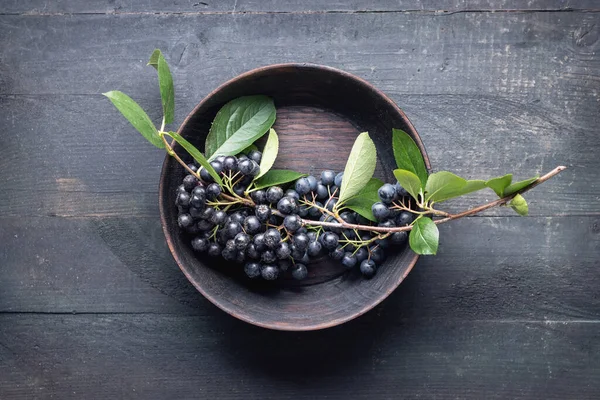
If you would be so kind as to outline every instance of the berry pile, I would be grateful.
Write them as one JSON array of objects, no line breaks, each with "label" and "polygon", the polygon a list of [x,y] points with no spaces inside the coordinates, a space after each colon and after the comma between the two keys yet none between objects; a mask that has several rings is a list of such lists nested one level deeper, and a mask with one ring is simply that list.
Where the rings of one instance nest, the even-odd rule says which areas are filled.
[{"label": "berry pile", "polygon": [[[244,272],[249,277],[273,280],[288,272],[294,279],[301,280],[308,276],[307,266],[311,260],[328,254],[333,259],[339,261],[348,269],[358,268],[367,279],[373,277],[386,256],[385,250],[392,247],[397,248],[407,241],[407,232],[396,232],[389,235],[381,235],[375,232],[344,228],[335,217],[333,212],[344,174],[327,170],[322,172],[319,179],[313,176],[301,177],[286,190],[279,186],[273,186],[263,189],[248,189],[258,172],[262,154],[255,149],[246,155],[219,157],[210,163],[226,184],[222,187],[201,167],[199,173],[201,180],[191,174],[185,175],[182,183],[177,189],[176,204],[179,210],[178,225],[193,236],[191,243],[194,250],[215,257],[222,257],[227,261],[243,265]],[[414,215],[395,206],[399,202],[410,201],[408,193],[398,183],[384,185],[377,191],[381,201],[373,204],[372,211],[380,226],[387,227],[405,226],[413,221]],[[371,221],[354,212],[342,211],[338,216],[348,224],[373,225]],[[309,221],[323,221],[340,225],[340,227],[311,225]],[[188,168],[195,172],[199,169],[198,165],[189,163]]]}]

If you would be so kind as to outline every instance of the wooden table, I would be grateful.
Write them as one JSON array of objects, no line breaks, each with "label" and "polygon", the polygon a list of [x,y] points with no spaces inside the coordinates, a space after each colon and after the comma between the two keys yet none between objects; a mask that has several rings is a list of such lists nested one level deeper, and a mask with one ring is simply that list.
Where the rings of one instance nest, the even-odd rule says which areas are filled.
[{"label": "wooden table", "polygon": [[[29,1],[3,1],[0,5],[0,244],[0,398],[284,399],[500,398],[580,399],[600,397],[600,62],[600,4],[596,1],[485,1],[429,0],[417,5],[410,1],[297,2],[232,0],[216,1]],[[146,144],[100,93],[117,88],[137,99],[157,120],[161,109],[154,69],[144,66],[154,47],[163,49],[175,78],[177,123],[215,86],[251,68],[273,63],[297,61],[332,65],[363,77],[391,96],[403,108],[421,134],[435,169],[448,169],[466,177],[490,177],[513,171],[518,179],[565,164],[570,169],[528,194],[531,215],[520,219],[504,208],[442,226],[439,256],[422,258],[410,276],[386,302],[361,318],[334,329],[308,333],[275,332],[252,327],[223,313],[198,294],[179,270],[166,247],[158,217],[157,182],[164,154]],[[494,198],[488,192],[450,203],[453,211]]]}]

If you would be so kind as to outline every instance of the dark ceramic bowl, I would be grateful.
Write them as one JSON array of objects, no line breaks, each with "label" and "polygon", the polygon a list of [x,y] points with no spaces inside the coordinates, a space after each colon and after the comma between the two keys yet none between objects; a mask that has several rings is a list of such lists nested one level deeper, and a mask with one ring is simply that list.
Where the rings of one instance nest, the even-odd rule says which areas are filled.
[{"label": "dark ceramic bowl", "polygon": [[[368,131],[377,146],[378,162],[375,175],[387,182],[395,182],[392,172],[395,166],[391,145],[391,128],[399,128],[409,133],[417,143],[429,168],[429,162],[420,138],[405,114],[384,94],[362,79],[343,71],[324,66],[305,64],[279,64],[252,70],[233,79],[216,89],[197,105],[180,127],[179,133],[201,149],[213,119],[220,107],[230,100],[243,95],[264,94],[273,97],[277,110],[277,118],[274,127],[280,136],[280,151],[274,168],[287,168],[318,175],[323,168],[342,171],[355,138],[360,132]],[[241,266],[201,256],[193,252],[190,245],[191,237],[178,228],[174,194],[184,174],[183,169],[173,158],[166,156],[160,180],[160,206],[161,220],[168,245],[177,263],[190,282],[209,300],[224,311],[246,322],[271,329],[298,331],[315,330],[338,325],[364,314],[385,299],[405,279],[419,257],[407,248],[392,254],[379,269],[377,275],[371,280],[362,279],[357,271],[347,272],[340,264],[325,257],[310,265],[308,280],[298,282],[284,278],[274,283],[251,281],[245,277]],[[180,155],[186,152],[176,148]]]}]

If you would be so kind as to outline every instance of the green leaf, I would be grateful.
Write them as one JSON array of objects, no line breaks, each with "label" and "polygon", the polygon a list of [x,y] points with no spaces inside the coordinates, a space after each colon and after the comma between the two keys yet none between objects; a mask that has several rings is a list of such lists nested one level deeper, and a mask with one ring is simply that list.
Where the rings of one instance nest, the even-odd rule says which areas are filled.
[{"label": "green leaf", "polygon": [[279,142],[278,137],[274,129],[271,128],[269,134],[267,141],[263,150],[262,155],[260,166],[260,171],[255,180],[266,174],[270,170],[274,163],[276,159],[278,152],[279,146]]},{"label": "green leaf", "polygon": [[519,194],[517,194],[511,201],[509,204],[512,209],[522,216],[527,216],[528,214],[528,205],[525,199]]},{"label": "green leaf", "polygon": [[103,93],[125,117],[150,143],[159,148],[164,148],[164,143],[160,137],[156,128],[144,110],[133,100],[125,94],[119,91],[111,91],[109,92]]},{"label": "green leaf", "polygon": [[367,184],[373,175],[376,165],[376,149],[374,144],[367,132],[363,132],[357,138],[354,143],[344,170],[344,177],[341,184],[340,193],[336,206],[341,206],[345,201],[359,193]]},{"label": "green leaf", "polygon": [[206,140],[205,151],[210,161],[220,155],[233,155],[237,154],[265,134],[274,123],[276,115],[276,110],[272,99],[263,95],[238,97],[223,106],[218,112],[213,122]]},{"label": "green leaf", "polygon": [[429,176],[426,187],[426,201],[440,202],[486,188],[485,181],[481,180],[467,180],[447,171],[440,171]]},{"label": "green leaf", "polygon": [[162,54],[158,60],[158,72],[159,82],[164,119],[166,124],[172,123],[174,119],[174,88],[172,76],[168,65]]},{"label": "green leaf", "polygon": [[343,208],[347,208],[358,213],[362,216],[376,223],[376,220],[371,209],[373,203],[380,201],[378,194],[378,189],[384,184],[379,178],[372,178],[363,189],[355,196],[347,200]]},{"label": "green leaf", "polygon": [[174,118],[174,89],[172,77],[167,63],[159,49],[155,49],[153,52],[147,65],[153,66],[158,72],[159,84],[163,109],[163,112],[165,123],[172,123]]},{"label": "green leaf", "polygon": [[170,136],[186,150],[202,167],[206,169],[213,179],[221,186],[223,185],[221,178],[201,152],[195,147],[185,139],[176,132],[168,132],[167,134]]},{"label": "green leaf", "polygon": [[290,170],[279,170],[271,169],[263,176],[259,179],[254,182],[254,190],[260,189],[271,186],[275,185],[279,185],[297,180],[301,177],[308,175]]},{"label": "green leaf", "polygon": [[420,150],[412,138],[405,131],[398,129],[392,129],[392,141],[393,151],[397,166],[400,169],[407,170],[417,175],[421,183],[421,187],[424,188],[428,178],[428,173]]},{"label": "green leaf", "polygon": [[402,169],[397,169],[393,171],[394,175],[400,184],[415,200],[419,200],[419,195],[422,191],[421,186],[421,182],[416,174],[410,171]]},{"label": "green leaf", "polygon": [[153,66],[156,69],[158,69],[158,61],[160,54],[161,56],[161,52],[159,49],[155,49],[151,55],[151,56],[147,65]]},{"label": "green leaf", "polygon": [[504,196],[508,196],[528,186],[539,178],[539,176],[538,176],[531,178],[521,181],[513,183],[506,188],[504,192]]},{"label": "green leaf", "polygon": [[504,190],[511,184],[512,178],[512,174],[508,174],[503,176],[490,179],[486,182],[486,186],[490,188],[500,197],[504,197]]},{"label": "green leaf", "polygon": [[422,255],[435,255],[437,252],[439,240],[439,232],[436,224],[428,217],[417,218],[413,225],[413,228],[410,232],[409,239],[409,243],[412,250],[416,253]]},{"label": "green leaf", "polygon": [[431,174],[429,177],[425,188],[426,196],[425,195],[426,201],[439,201],[445,198],[447,193],[455,193],[461,189],[466,185],[466,180],[454,174],[447,171],[441,171]]}]

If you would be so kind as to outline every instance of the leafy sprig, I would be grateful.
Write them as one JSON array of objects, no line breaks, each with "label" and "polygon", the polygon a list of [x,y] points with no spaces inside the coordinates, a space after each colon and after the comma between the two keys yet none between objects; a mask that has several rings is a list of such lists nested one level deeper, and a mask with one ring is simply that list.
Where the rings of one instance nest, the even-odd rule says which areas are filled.
[{"label": "leafy sprig", "polygon": [[[409,231],[409,244],[413,251],[421,255],[437,254],[439,235],[437,225],[478,213],[496,206],[508,205],[520,215],[528,215],[528,205],[522,194],[559,173],[567,167],[560,166],[541,177],[535,177],[512,183],[512,174],[484,180],[467,180],[445,170],[429,174],[419,148],[411,136],[402,130],[392,129],[392,151],[398,168],[392,171],[399,184],[413,197],[408,204],[399,199],[392,204],[391,209],[413,212],[418,217],[408,226],[394,227],[348,223],[340,215],[343,210],[351,209],[370,221],[376,221],[370,207],[379,200],[378,190],[384,183],[373,177],[377,158],[376,147],[366,131],[358,136],[349,155],[344,172],[337,202],[331,209],[318,206],[315,199],[302,199],[306,206],[319,208],[329,218],[318,221],[303,218],[302,225],[318,231],[323,227],[340,228],[373,232],[370,239],[350,239],[346,236],[341,241],[358,249],[397,232]],[[152,54],[148,63],[157,70],[163,111],[161,126],[157,128],[147,114],[133,99],[118,90],[103,93],[134,127],[154,146],[164,149],[192,175],[201,180],[201,174],[189,167],[175,151],[173,145],[177,143],[224,189],[214,205],[227,207],[237,204],[255,206],[250,194],[254,191],[294,181],[306,175],[295,171],[271,169],[279,151],[279,139],[273,127],[277,112],[272,99],[263,95],[245,96],[231,100],[218,111],[206,139],[203,153],[178,133],[165,130],[166,125],[173,123],[175,110],[173,80],[167,62],[158,48]],[[255,142],[269,132],[263,151],[259,171],[242,196],[233,191],[236,176],[221,177],[210,163],[216,157],[247,153],[256,148]],[[439,203],[487,188],[493,190],[499,199],[456,214],[450,214],[434,207]]]}]

